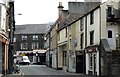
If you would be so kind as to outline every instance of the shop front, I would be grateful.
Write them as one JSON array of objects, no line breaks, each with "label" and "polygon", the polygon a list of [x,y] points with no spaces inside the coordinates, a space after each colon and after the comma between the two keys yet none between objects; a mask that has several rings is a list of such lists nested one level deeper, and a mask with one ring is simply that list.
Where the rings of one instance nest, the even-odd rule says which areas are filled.
[{"label": "shop front", "polygon": [[0,35],[0,73],[5,74],[9,73],[8,72],[8,49],[9,41],[5,35],[1,34]]},{"label": "shop front", "polygon": [[76,61],[75,52],[71,52],[71,50],[68,55],[68,61],[69,59],[68,64],[68,71],[71,72],[76,72]]},{"label": "shop front", "polygon": [[76,51],[76,73],[85,73],[85,56],[84,51]]},{"label": "shop front", "polygon": [[99,53],[98,46],[96,45],[92,46],[89,46],[85,48],[86,54],[86,74],[91,75],[99,75]]}]

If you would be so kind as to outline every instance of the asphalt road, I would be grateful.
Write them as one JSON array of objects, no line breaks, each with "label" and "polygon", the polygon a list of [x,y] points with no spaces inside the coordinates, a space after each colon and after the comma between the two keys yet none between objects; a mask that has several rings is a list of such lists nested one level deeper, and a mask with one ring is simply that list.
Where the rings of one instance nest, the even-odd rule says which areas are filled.
[{"label": "asphalt road", "polygon": [[90,76],[78,73],[73,73],[67,72],[63,70],[58,70],[47,67],[44,65],[22,65],[20,66],[21,70],[19,74],[10,74],[9,76],[9,74],[5,76],[1,76],[4,77],[100,77],[98,76]]},{"label": "asphalt road", "polygon": [[73,73],[69,73],[62,70],[58,70],[47,67],[44,65],[24,65],[20,67],[22,68],[21,69],[25,76],[26,75],[81,75],[79,74]]},{"label": "asphalt road", "polygon": [[66,72],[63,70],[58,70],[47,67],[44,65],[22,65],[21,68],[22,73],[24,76],[25,77],[96,77],[94,76],[87,76],[83,74],[77,73],[72,73]]}]

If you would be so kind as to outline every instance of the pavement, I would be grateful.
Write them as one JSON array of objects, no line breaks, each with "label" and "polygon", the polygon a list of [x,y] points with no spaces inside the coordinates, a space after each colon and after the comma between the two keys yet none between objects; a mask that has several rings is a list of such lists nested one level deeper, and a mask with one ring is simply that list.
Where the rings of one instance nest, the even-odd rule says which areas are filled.
[{"label": "pavement", "polygon": [[14,72],[11,74],[5,74],[7,75],[0,74],[0,77],[23,77],[23,74],[21,70],[20,69],[19,73],[14,73]]}]

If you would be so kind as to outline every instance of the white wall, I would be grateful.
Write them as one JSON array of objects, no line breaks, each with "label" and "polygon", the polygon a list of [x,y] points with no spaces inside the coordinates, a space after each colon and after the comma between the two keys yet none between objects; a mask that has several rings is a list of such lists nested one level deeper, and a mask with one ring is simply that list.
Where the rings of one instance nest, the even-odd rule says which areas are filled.
[{"label": "white wall", "polygon": [[1,8],[1,24],[0,25],[2,29],[6,31],[6,7],[4,5],[0,4]]},{"label": "white wall", "polygon": [[107,28],[106,32],[108,32],[108,30],[111,30],[112,32],[112,38],[107,38],[107,40],[111,49],[114,50],[116,50],[116,36],[118,32],[118,26],[116,25],[111,25],[107,26]]},{"label": "white wall", "polygon": [[90,13],[87,17],[87,46],[91,45],[90,44],[90,31],[94,31],[94,45],[99,45],[100,39],[100,10],[98,9],[94,11],[94,22],[91,26],[90,23]]},{"label": "white wall", "polygon": [[[59,33],[60,33],[60,40],[57,42],[60,43],[67,41],[66,32],[66,28],[62,29]],[[67,31],[68,31],[68,30],[67,29]]]}]

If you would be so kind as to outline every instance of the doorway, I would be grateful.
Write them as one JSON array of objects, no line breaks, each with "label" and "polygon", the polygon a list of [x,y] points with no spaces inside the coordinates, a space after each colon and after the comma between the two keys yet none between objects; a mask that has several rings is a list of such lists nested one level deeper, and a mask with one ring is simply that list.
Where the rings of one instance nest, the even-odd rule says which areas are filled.
[{"label": "doorway", "polygon": [[84,56],[82,55],[76,55],[76,73],[84,73]]}]

